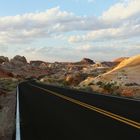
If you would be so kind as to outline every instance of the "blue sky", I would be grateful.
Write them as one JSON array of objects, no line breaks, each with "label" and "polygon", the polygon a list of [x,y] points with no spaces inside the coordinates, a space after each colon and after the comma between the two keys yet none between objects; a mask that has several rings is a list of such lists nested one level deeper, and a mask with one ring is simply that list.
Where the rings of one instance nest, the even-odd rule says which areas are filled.
[{"label": "blue sky", "polygon": [[40,11],[44,11],[47,9],[58,6],[61,7],[61,10],[65,10],[71,12],[73,12],[78,15],[94,15],[98,16],[110,6],[118,1],[119,0],[20,0],[22,1],[16,0],[2,0],[1,4],[0,5],[0,16],[6,16],[13,15],[22,14],[30,12]]},{"label": "blue sky", "polygon": [[5,55],[10,57],[10,58],[17,54],[23,55],[29,59],[27,60],[35,59],[33,60],[41,59],[45,61],[78,61],[84,57],[88,57],[95,60],[111,60],[117,58],[115,57],[130,56],[135,55],[140,53],[140,0],[26,0],[22,1],[16,0],[2,0],[0,6],[0,49],[1,55]]}]

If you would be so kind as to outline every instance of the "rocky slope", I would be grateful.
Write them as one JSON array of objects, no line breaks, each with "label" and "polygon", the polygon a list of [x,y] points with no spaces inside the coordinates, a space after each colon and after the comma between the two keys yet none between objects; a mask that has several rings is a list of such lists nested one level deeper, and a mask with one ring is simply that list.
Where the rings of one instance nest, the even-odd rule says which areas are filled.
[{"label": "rocky slope", "polygon": [[36,78],[40,76],[41,75],[43,75],[48,74],[48,70],[50,70],[46,67],[43,67],[44,65],[43,66],[44,62],[42,61],[30,61],[32,62],[28,63],[25,57],[24,56],[20,56],[18,55],[16,56],[9,61],[6,61],[0,65],[0,69],[1,68],[5,71],[7,71],[13,74],[15,76],[13,77],[21,78],[36,77]]},{"label": "rocky slope", "polygon": [[88,58],[84,58],[79,62],[82,64],[94,64],[96,63],[92,60]]},{"label": "rocky slope", "polygon": [[128,59],[130,57],[121,57],[116,59],[112,62],[120,63],[124,60]]},{"label": "rocky slope", "polygon": [[0,69],[0,78],[5,77],[14,77],[13,74],[1,68]]},{"label": "rocky slope", "polygon": [[4,56],[0,56],[0,64],[7,62],[9,62],[9,58]]},{"label": "rocky slope", "polygon": [[96,91],[105,94],[113,94],[123,96],[131,97],[140,98],[140,55],[135,56],[130,58],[119,58],[114,61],[110,62],[102,61],[104,62],[96,62],[92,60],[84,57],[81,61],[77,62],[57,62],[51,63],[38,60],[28,62],[24,56],[17,55],[10,60],[6,57],[0,55],[0,140],[11,140],[12,134],[14,130],[14,119],[16,95],[15,94],[16,86],[20,80],[27,78],[35,78],[39,81],[44,83],[49,84],[74,88],[81,89],[89,91]]},{"label": "rocky slope", "polygon": [[80,83],[80,87],[90,86],[94,91],[96,91],[109,94],[118,94],[122,96],[133,97],[140,98],[140,73],[139,75],[140,69],[140,55],[136,55],[138,56],[135,56],[125,59],[118,65],[113,69],[103,74],[98,76],[95,78],[89,78],[84,81]]},{"label": "rocky slope", "polygon": [[52,63],[47,64],[46,68],[47,66],[50,69],[51,73],[42,77],[41,75],[40,81],[45,83],[58,85],[65,86],[73,87],[77,87],[81,81],[85,80],[86,78],[90,76],[94,76],[94,77],[104,73],[112,68],[116,63],[110,62],[104,63],[106,62],[96,62],[96,63],[92,60],[87,58],[83,58],[81,61],[73,63],[68,63],[68,62],[63,63],[58,62]]}]

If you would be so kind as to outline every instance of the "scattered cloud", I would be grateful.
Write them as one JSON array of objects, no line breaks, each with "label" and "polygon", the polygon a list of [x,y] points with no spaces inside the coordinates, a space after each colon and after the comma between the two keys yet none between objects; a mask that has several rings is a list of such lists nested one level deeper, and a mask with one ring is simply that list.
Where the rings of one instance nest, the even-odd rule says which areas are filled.
[{"label": "scattered cloud", "polygon": [[87,34],[83,35],[78,35],[69,37],[69,42],[79,42],[83,41],[81,42],[90,41],[99,41],[118,39],[126,39],[134,37],[139,37],[140,35],[140,24],[136,25],[132,25],[134,26],[129,25],[125,25],[117,28],[113,28],[103,29],[95,31],[88,32]]},{"label": "scattered cloud", "polygon": [[69,42],[73,42],[90,41],[101,41],[109,39],[124,39],[129,38],[136,37],[140,36],[140,1],[138,0],[130,0],[126,2],[123,2],[125,1],[116,4],[110,7],[109,10],[105,11],[99,19],[106,25],[106,28],[101,28],[96,30],[92,30],[87,33],[85,33],[84,35],[78,34],[80,35],[74,35],[70,36],[68,40]]},{"label": "scattered cloud", "polygon": [[31,13],[23,14],[25,15],[20,15],[4,17],[0,17],[0,43],[6,44],[7,43],[29,43],[33,41],[35,39],[44,38],[48,38],[56,36],[67,32],[76,31],[94,30],[105,27],[106,26],[102,24],[100,20],[99,20],[95,17],[77,16],[72,13],[64,11],[61,11],[59,7],[55,7],[48,10],[44,12]]},{"label": "scattered cloud", "polygon": [[89,44],[86,44],[76,47],[76,50],[83,51],[90,51],[93,47],[93,46]]},{"label": "scattered cloud", "polygon": [[112,5],[107,11],[103,12],[102,16],[101,18],[106,21],[115,22],[119,20],[121,20],[133,17],[138,16],[140,12],[140,0],[124,0],[120,2],[115,4],[116,5]]},{"label": "scattered cloud", "polygon": [[[31,59],[35,57],[44,60],[44,58],[52,61],[56,60],[58,61],[67,60],[65,61],[73,60],[77,60],[84,56],[85,57],[89,57],[94,59],[93,56],[96,58],[101,58],[105,57],[105,53],[108,54],[108,58],[112,58],[125,53],[129,55],[132,53],[137,53],[140,49],[140,41],[135,46],[135,41],[130,45],[130,40],[137,37],[137,40],[140,40],[140,0],[119,0],[119,2],[111,6],[108,10],[104,11],[100,17],[78,16],[73,13],[62,10],[58,7],[51,8],[43,12],[28,13],[21,15],[0,17],[0,52],[7,52],[7,46],[12,46],[20,44],[26,47],[21,49],[21,53]],[[40,42],[43,40],[44,42],[39,44],[39,46],[33,46],[34,42]],[[128,42],[127,44],[123,43],[117,43],[121,40],[127,40]],[[53,40],[57,46],[51,45],[47,45],[52,43],[50,39],[54,39]],[[45,42],[46,47],[39,47]],[[95,2],[95,0],[87,0],[87,2]],[[57,40],[59,43],[61,39],[61,43],[57,45]],[[64,44],[64,47],[60,45],[60,44]],[[79,54],[77,56],[72,54]],[[28,47],[27,46],[32,46]]]}]

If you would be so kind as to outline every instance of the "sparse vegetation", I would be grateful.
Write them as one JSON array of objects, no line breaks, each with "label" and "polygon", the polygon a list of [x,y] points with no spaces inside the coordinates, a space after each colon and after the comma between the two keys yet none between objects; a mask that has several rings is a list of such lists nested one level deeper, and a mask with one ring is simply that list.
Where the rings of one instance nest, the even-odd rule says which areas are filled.
[{"label": "sparse vegetation", "polygon": [[139,86],[139,84],[135,83],[126,83],[125,86]]},{"label": "sparse vegetation", "polygon": [[88,86],[96,85],[94,83],[89,83]]},{"label": "sparse vegetation", "polygon": [[98,81],[96,84],[100,86],[104,83],[102,81]]},{"label": "sparse vegetation", "polygon": [[0,89],[1,89],[7,92],[11,92],[11,91],[15,90],[16,86],[17,86],[18,80],[13,78],[1,78],[0,81]]},{"label": "sparse vegetation", "polygon": [[112,92],[119,88],[119,85],[118,87],[117,82],[105,82],[99,81],[95,84],[99,85],[99,87],[100,87],[108,91],[108,92]]}]

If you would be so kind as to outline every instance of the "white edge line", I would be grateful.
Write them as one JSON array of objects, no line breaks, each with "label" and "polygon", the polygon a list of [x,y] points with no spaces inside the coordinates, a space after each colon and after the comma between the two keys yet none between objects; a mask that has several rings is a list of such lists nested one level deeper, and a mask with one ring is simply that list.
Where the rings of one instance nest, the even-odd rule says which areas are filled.
[{"label": "white edge line", "polygon": [[16,140],[21,140],[20,133],[20,119],[19,106],[19,87],[17,85],[17,99],[16,112]]}]

